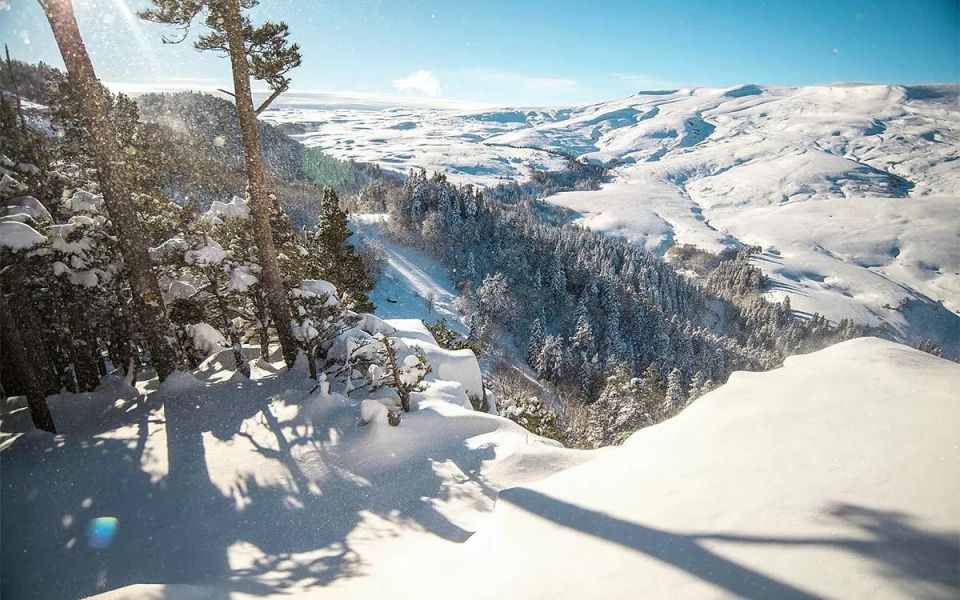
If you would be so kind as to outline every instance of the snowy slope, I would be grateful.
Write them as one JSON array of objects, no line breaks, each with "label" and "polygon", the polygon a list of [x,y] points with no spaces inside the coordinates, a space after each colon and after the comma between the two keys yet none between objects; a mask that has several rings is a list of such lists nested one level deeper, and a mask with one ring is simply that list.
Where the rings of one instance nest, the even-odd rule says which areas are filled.
[{"label": "snowy slope", "polygon": [[[622,447],[575,454],[525,439],[515,426],[498,418],[464,411],[448,403],[426,400],[400,427],[353,431],[336,404],[311,417],[312,429],[275,455],[257,456],[244,438],[223,442],[205,433],[206,461],[215,487],[233,499],[218,507],[227,514],[203,532],[229,525],[230,530],[211,539],[133,521],[132,535],[159,534],[157,549],[205,540],[187,558],[227,547],[230,578],[139,579],[163,583],[108,592],[105,599],[311,597],[342,598],[727,598],[955,598],[960,586],[960,457],[957,453],[959,365],[889,342],[867,337],[787,360],[785,367],[768,373],[740,373],[671,420],[638,432]],[[109,509],[112,492],[94,496],[86,509],[83,498],[116,475],[92,471],[95,445],[60,495],[78,504],[76,520]],[[56,548],[47,559],[67,576],[102,568],[116,555],[87,557],[77,544],[72,554]],[[53,511],[44,541],[67,540],[75,524]],[[105,450],[118,438],[133,446],[135,431],[102,436]],[[20,465],[13,477],[27,495],[33,481]],[[162,444],[162,433],[148,424],[147,447]],[[209,516],[212,503],[191,499],[191,510]],[[256,439],[273,434],[248,422],[245,430]],[[280,409],[277,418],[285,433],[293,425]],[[5,504],[10,495],[5,461]],[[27,515],[42,518],[39,506]],[[302,473],[288,479],[293,465]]]},{"label": "snowy slope", "polygon": [[418,318],[429,324],[444,318],[452,329],[464,334],[468,331],[462,315],[452,306],[459,293],[448,277],[442,264],[414,248],[395,243],[383,236],[382,227],[388,218],[387,214],[351,214],[351,225],[361,239],[375,240],[381,244],[386,254],[386,264],[383,273],[378,277],[370,296],[377,308],[377,314],[387,318]]},{"label": "snowy slope", "polygon": [[[931,337],[952,357],[960,356],[960,171],[960,86],[836,85],[830,86],[701,88],[646,93],[599,104],[565,109],[510,109],[475,111],[406,108],[374,110],[303,110],[289,105],[267,113],[270,120],[287,123],[305,143],[319,145],[335,156],[367,160],[402,171],[414,166],[445,171],[455,181],[489,184],[526,175],[530,167],[559,166],[561,159],[530,148],[560,151],[618,166],[611,171],[612,181],[597,191],[566,192],[547,199],[574,212],[574,218],[592,228],[635,241],[658,253],[676,242],[691,243],[715,252],[740,242],[762,244],[769,260],[756,261],[775,281],[774,298],[787,294],[801,315],[817,312],[836,320],[851,316],[863,325],[887,325],[905,341]],[[890,310],[906,298],[915,308],[905,311]]]},{"label": "snowy slope", "polygon": [[493,516],[466,545],[465,565],[496,555],[498,568],[471,579],[474,598],[694,598],[717,597],[792,598],[955,598],[960,584],[960,458],[958,446],[960,366],[889,342],[864,337],[813,354],[789,358],[785,367],[768,373],[735,373],[727,384],[700,399],[674,419],[636,433],[626,444],[590,462],[534,484],[502,491]]},{"label": "snowy slope", "polygon": [[[77,598],[134,584],[172,584],[164,596],[155,585],[119,592],[120,597],[189,597],[315,596],[318,586],[348,596],[357,588],[374,597],[384,581],[393,581],[395,595],[414,583],[401,579],[406,565],[398,556],[444,555],[467,539],[490,511],[499,489],[540,478],[592,457],[590,452],[565,449],[531,434],[509,420],[468,409],[467,393],[475,393],[480,371],[470,351],[442,351],[418,320],[389,320],[399,341],[422,349],[434,367],[426,391],[413,394],[413,409],[398,427],[389,427],[382,411],[366,426],[357,421],[386,390],[358,389],[346,396],[342,382],[333,381],[333,390],[314,389],[301,364],[289,374],[276,364],[256,363],[250,382],[232,372],[229,351],[211,357],[194,374],[174,373],[158,390],[155,379],[140,381],[136,388],[119,380],[91,394],[62,394],[48,400],[62,436],[32,430],[23,412],[3,415],[2,431],[27,431],[6,443],[2,453],[0,556],[4,573],[0,595],[6,598]],[[117,527],[112,541],[95,532],[105,521]]]}]

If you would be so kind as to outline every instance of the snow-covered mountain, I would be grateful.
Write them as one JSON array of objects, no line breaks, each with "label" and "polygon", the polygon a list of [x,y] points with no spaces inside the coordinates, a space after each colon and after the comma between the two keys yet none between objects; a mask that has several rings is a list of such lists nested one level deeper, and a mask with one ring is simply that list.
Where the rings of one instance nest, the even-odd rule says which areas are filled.
[{"label": "snow-covered mountain", "polygon": [[528,175],[531,168],[558,168],[565,162],[558,152],[612,165],[611,180],[598,191],[566,192],[548,198],[584,225],[633,240],[658,253],[675,243],[690,243],[714,252],[738,243],[762,246],[754,262],[770,276],[772,298],[788,296],[800,316],[817,312],[836,320],[850,317],[860,324],[889,327],[903,339],[932,338],[951,356],[960,356],[960,208],[956,197],[960,187],[960,121],[959,86],[841,85],[810,87],[766,87],[747,85],[728,89],[698,88],[642,93],[627,98],[583,107],[463,111],[421,108],[371,108],[289,105],[268,112],[266,119],[283,124],[294,137],[338,157],[370,161],[401,172],[414,167],[445,171],[452,180],[487,185]]}]

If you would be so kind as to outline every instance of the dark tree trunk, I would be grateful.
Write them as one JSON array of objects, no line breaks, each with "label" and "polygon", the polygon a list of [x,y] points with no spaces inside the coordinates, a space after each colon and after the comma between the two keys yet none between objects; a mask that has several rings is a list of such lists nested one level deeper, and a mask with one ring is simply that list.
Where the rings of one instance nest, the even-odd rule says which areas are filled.
[{"label": "dark tree trunk", "polygon": [[217,278],[208,274],[208,280],[210,284],[212,292],[216,300],[221,317],[222,325],[230,341],[232,347],[235,363],[235,369],[245,377],[249,379],[250,375],[250,371],[249,366],[244,359],[242,352],[242,343],[240,335],[229,316],[227,305],[219,289]]},{"label": "dark tree trunk", "polygon": [[177,327],[175,335],[178,343],[182,351],[187,367],[191,370],[196,369],[202,361],[194,347],[192,340],[183,327]]},{"label": "dark tree trunk", "polygon": [[316,356],[316,347],[311,347],[305,351],[305,353],[307,358],[309,371],[309,377],[314,380],[318,380],[318,374]]},{"label": "dark tree trunk", "polygon": [[16,107],[20,123],[22,133],[26,135],[28,130],[22,107],[22,102],[18,87],[8,46],[5,43],[6,64],[7,62],[8,73],[16,102]]},{"label": "dark tree trunk", "polygon": [[269,308],[287,366],[292,367],[296,359],[298,349],[292,333],[288,300],[280,272],[270,222],[271,203],[269,199],[257,128],[257,119],[252,100],[249,77],[249,69],[242,29],[242,19],[239,0],[225,0],[217,5],[222,9],[216,16],[223,18],[228,41],[234,83],[235,101],[241,133],[250,200],[250,205],[263,280]]},{"label": "dark tree trunk", "polygon": [[[57,371],[51,359],[43,333],[42,324],[31,301],[16,303],[16,321],[21,324],[21,336],[24,344],[30,353],[39,384],[46,394],[58,393],[60,387],[57,375]],[[12,290],[18,293],[24,293],[23,284],[15,280],[16,287]]]},{"label": "dark tree trunk", "polygon": [[255,311],[259,324],[257,328],[261,357],[265,362],[269,362],[269,331],[268,327],[269,319],[264,303],[258,302],[255,303]]},{"label": "dark tree trunk", "polygon": [[0,334],[3,338],[4,345],[11,350],[4,356],[5,361],[9,361],[11,370],[15,372],[23,386],[32,420],[35,427],[56,434],[56,429],[47,405],[45,393],[37,374],[29,351],[24,344],[19,325],[15,320],[15,313],[13,309],[18,302],[17,294],[12,295],[9,303],[6,297],[4,291],[0,290]]},{"label": "dark tree trunk", "polygon": [[75,299],[70,299],[71,338],[73,362],[79,389],[86,392],[92,391],[99,385],[99,373],[96,361],[96,346],[91,347],[91,340],[96,339],[90,331],[81,306]]},{"label": "dark tree trunk", "polygon": [[154,366],[161,381],[176,368],[177,354],[164,309],[157,278],[149,256],[146,238],[138,233],[136,212],[131,202],[130,191],[122,176],[123,158],[117,144],[117,135],[109,118],[107,103],[78,29],[71,0],[38,0],[45,12],[57,43],[71,82],[85,101],[80,104],[87,138],[96,161],[101,189],[106,207],[115,229],[131,286],[135,309],[141,325]]}]

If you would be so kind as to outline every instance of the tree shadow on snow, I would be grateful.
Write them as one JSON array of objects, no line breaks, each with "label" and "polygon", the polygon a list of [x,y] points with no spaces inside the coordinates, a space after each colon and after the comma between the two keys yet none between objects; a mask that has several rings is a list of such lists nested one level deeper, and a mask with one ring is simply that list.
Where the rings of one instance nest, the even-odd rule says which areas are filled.
[{"label": "tree shadow on snow", "polygon": [[854,528],[858,535],[817,538],[759,536],[707,533],[675,533],[620,519],[559,500],[530,489],[514,488],[501,492],[500,499],[560,525],[607,540],[652,557],[737,596],[749,598],[783,598],[807,599],[819,597],[711,552],[700,543],[703,539],[735,543],[787,546],[805,545],[834,547],[873,562],[882,574],[912,597],[953,598],[959,585],[960,543],[957,532],[940,532],[925,530],[911,523],[909,517],[903,513],[882,511],[854,505],[836,504],[828,508],[827,513]]},{"label": "tree shadow on snow", "polygon": [[[37,433],[22,436],[0,454],[0,528],[0,558],[4,571],[0,596],[14,598],[79,598],[136,583],[210,584],[210,597],[227,599],[230,589],[261,596],[304,586],[320,585],[363,573],[364,558],[348,544],[347,537],[367,515],[377,516],[391,526],[382,535],[395,535],[397,527],[418,529],[460,543],[473,533],[450,521],[430,500],[454,499],[459,490],[437,472],[436,463],[451,459],[471,484],[490,500],[497,494],[478,476],[481,461],[492,458],[492,450],[467,449],[461,436],[438,436],[437,443],[399,448],[395,460],[345,461],[330,439],[331,429],[297,422],[280,422],[267,407],[292,380],[269,379],[256,381],[192,382],[168,395],[162,389],[138,410],[130,411],[125,432],[79,432],[53,436]],[[261,456],[282,464],[290,480],[260,482],[255,474],[240,475],[226,494],[210,480],[205,434],[233,444],[250,444]],[[425,409],[390,432],[420,436],[441,426],[443,417]],[[107,548],[95,549],[88,541],[87,527],[98,517],[114,517],[119,527]],[[231,570],[227,550],[240,541],[256,547],[259,560]],[[276,439],[268,445],[244,434],[243,422],[254,416],[263,421]],[[355,426],[356,408],[344,407],[340,427]],[[166,431],[166,446],[149,443],[148,436]],[[481,434],[495,426],[479,417],[474,428]],[[151,462],[162,462],[165,450],[168,469],[144,467]],[[237,394],[224,393],[224,386],[237,386]],[[294,400],[307,396],[295,389]]]},{"label": "tree shadow on snow", "polygon": [[[465,542],[473,533],[450,521],[430,500],[450,500],[457,492],[432,468],[437,461],[452,459],[456,466],[479,491],[492,500],[497,493],[478,477],[481,462],[493,457],[491,448],[467,449],[462,440],[449,439],[425,446],[397,448],[396,460],[359,460],[338,455],[338,446],[330,444],[331,432],[279,422],[269,410],[260,414],[277,440],[275,445],[266,446],[247,436],[250,442],[264,457],[280,461],[291,475],[291,481],[286,484],[263,485],[250,475],[237,483],[234,493],[244,507],[239,513],[243,523],[242,538],[257,547],[266,555],[249,568],[236,571],[238,589],[251,593],[273,593],[297,586],[326,584],[336,579],[364,574],[364,559],[346,540],[366,514],[387,522],[379,534],[372,529],[366,530],[365,535],[396,535],[395,528],[415,528],[453,542]],[[432,417],[424,410],[417,428],[429,428]],[[489,421],[478,420],[482,427],[492,427]],[[414,426],[412,417],[400,427]],[[319,556],[315,558],[308,553],[321,549]]]}]

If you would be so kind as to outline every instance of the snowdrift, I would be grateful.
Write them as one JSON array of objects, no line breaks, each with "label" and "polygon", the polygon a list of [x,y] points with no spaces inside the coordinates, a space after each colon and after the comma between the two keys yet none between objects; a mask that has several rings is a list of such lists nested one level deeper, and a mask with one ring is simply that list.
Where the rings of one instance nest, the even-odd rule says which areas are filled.
[{"label": "snowdrift", "polygon": [[90,394],[59,394],[49,402],[62,435],[22,428],[29,420],[3,417],[0,489],[0,560],[4,566],[0,594],[5,598],[80,598],[104,592],[109,598],[315,597],[316,593],[382,595],[384,582],[391,582],[393,596],[418,585],[405,577],[411,557],[447,555],[471,535],[490,511],[500,488],[541,478],[590,458],[592,453],[565,449],[531,434],[507,419],[471,410],[468,395],[479,387],[480,375],[475,357],[440,349],[419,320],[382,320],[367,315],[358,327],[395,336],[403,347],[423,349],[435,368],[398,427],[388,426],[381,404],[389,390],[348,389],[335,376],[315,386],[300,362],[288,373],[278,363],[254,362],[250,381],[235,373],[229,349],[209,357],[194,373],[174,373],[159,388],[155,379],[132,382],[117,380]]},{"label": "snowdrift", "polygon": [[956,598],[960,557],[960,458],[957,451],[960,416],[960,366],[890,342],[864,337],[816,353],[788,359],[785,367],[768,373],[735,373],[727,384],[703,397],[674,419],[634,434],[625,445],[587,463],[533,484],[502,491],[492,518],[467,544],[466,565],[496,555],[498,568],[472,579],[477,598],[694,598],[717,597],[790,598]]},{"label": "snowdrift", "polygon": [[[313,537],[285,523],[326,532],[338,522],[329,549],[242,565],[240,548],[256,553],[245,541],[230,550],[230,578],[133,586],[103,594],[102,599],[295,597],[370,598],[781,598],[955,598],[958,590],[960,466],[957,444],[960,366],[897,344],[867,337],[787,360],[786,367],[767,373],[735,373],[728,384],[703,397],[674,419],[636,433],[624,446],[572,456],[548,445],[520,442],[516,428],[495,417],[469,412],[445,402],[413,414],[400,426],[349,434],[323,449],[308,477],[328,496],[320,511],[314,502],[271,515],[272,544],[257,540],[261,553]],[[343,431],[338,419],[328,414],[316,422]],[[229,474],[221,458],[210,461],[212,473]],[[318,475],[324,468],[343,469],[339,479]],[[425,456],[432,462],[431,475],[419,465]],[[269,471],[257,471],[257,480],[274,477]],[[354,486],[361,499],[343,493]],[[485,513],[500,488],[492,514]]]},{"label": "snowdrift", "polygon": [[[378,410],[366,425],[359,418],[371,395],[347,391],[334,379],[314,389],[300,365],[288,374],[267,363],[258,364],[249,382],[224,369],[232,360],[211,357],[195,374],[177,373],[156,390],[156,381],[115,382],[93,394],[56,396],[51,405],[65,433],[55,436],[33,430],[20,434],[0,452],[2,596],[21,598],[78,598],[102,592],[105,599],[301,597],[364,598],[494,598],[777,597],[955,598],[960,586],[960,457],[958,453],[960,365],[875,337],[854,340],[792,359],[774,372],[733,374],[727,384],[699,399],[674,419],[636,433],[622,447],[591,451],[566,450],[497,416],[479,413],[462,406],[476,369],[454,355],[448,360],[419,322],[370,318],[359,325],[433,352],[436,370],[399,427],[389,427]],[[105,539],[97,524],[112,524]]]}]

